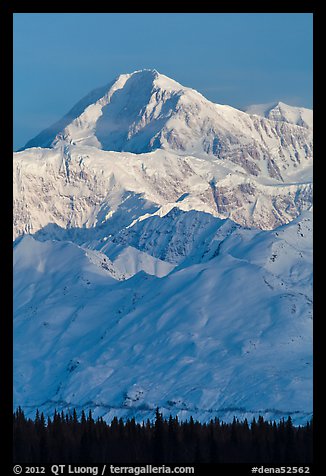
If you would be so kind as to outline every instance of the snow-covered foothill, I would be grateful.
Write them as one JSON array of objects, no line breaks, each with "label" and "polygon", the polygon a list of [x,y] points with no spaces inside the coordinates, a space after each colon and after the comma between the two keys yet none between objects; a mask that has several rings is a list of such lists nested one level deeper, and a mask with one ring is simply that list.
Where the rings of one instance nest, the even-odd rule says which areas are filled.
[{"label": "snow-covered foothill", "polygon": [[29,417],[35,415],[36,408],[50,415],[56,410],[92,409],[95,417],[134,417],[139,421],[154,417],[157,405],[164,414],[207,421],[217,416],[225,421],[261,415],[272,420],[291,415],[295,424],[305,423],[312,414],[312,111],[280,103],[250,107],[246,112],[208,101],[203,95],[151,69],[120,75],[116,80],[86,96],[63,118],[30,141],[23,150],[14,153],[14,405],[22,407]]},{"label": "snow-covered foothill", "polygon": [[107,419],[117,416],[134,416],[139,420],[154,416],[156,405],[168,413],[194,417],[204,421],[215,415],[225,419],[263,414],[277,419],[290,413],[296,423],[305,421],[312,415],[312,354],[311,285],[312,281],[311,250],[312,216],[307,212],[301,219],[271,231],[249,230],[215,217],[217,231],[226,226],[228,232],[212,233],[212,226],[206,228],[195,249],[188,249],[188,265],[183,261],[164,277],[151,276],[142,271],[128,279],[118,280],[112,271],[102,267],[103,261],[94,261],[77,245],[64,242],[39,242],[28,236],[23,237],[15,247],[14,279],[15,291],[15,404],[24,407],[32,414],[37,407],[43,410],[90,407]]}]

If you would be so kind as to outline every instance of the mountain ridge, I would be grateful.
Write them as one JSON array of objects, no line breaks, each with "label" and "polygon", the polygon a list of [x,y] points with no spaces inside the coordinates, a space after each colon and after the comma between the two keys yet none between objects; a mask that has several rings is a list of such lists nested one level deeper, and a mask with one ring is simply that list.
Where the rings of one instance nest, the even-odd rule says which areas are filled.
[{"label": "mountain ridge", "polygon": [[[307,212],[303,217],[274,231],[245,230],[240,227],[231,227],[219,237],[202,228],[207,241],[203,247],[199,234],[193,248],[196,258],[161,278],[141,272],[126,280],[118,280],[114,259],[108,266],[102,253],[90,258],[86,249],[66,241],[38,241],[26,235],[15,247],[15,402],[32,414],[37,409],[48,412],[50,408],[66,409],[83,406],[95,410],[95,415],[107,418],[136,416],[139,421],[154,416],[156,405],[163,411],[184,418],[190,415],[205,422],[215,415],[230,421],[235,413],[240,419],[263,413],[277,419],[290,413],[296,424],[305,421],[312,412],[311,385],[311,250],[311,213]],[[189,215],[187,227],[169,230],[182,242],[193,222]],[[26,285],[26,275],[33,281],[36,292]],[[55,368],[52,359],[48,360],[47,355],[55,356]],[[37,335],[38,346],[33,345]]]},{"label": "mountain ridge", "polygon": [[161,148],[185,155],[194,155],[201,157],[217,158],[239,164],[250,174],[256,176],[263,173],[283,181],[285,175],[292,172],[302,163],[308,164],[312,156],[312,135],[309,127],[305,132],[295,124],[258,117],[228,106],[215,104],[193,89],[184,87],[173,80],[152,70],[141,70],[130,74],[122,74],[112,83],[91,93],[73,107],[66,117],[28,142],[27,146],[53,147],[71,144],[88,145],[110,151],[140,153],[145,153]]},{"label": "mountain ridge", "polygon": [[313,128],[313,110],[308,108],[293,106],[288,105],[280,101],[274,103],[260,104],[249,106],[245,111],[250,114],[256,114],[265,117],[269,119],[278,121],[282,121],[308,128]]},{"label": "mountain ridge", "polygon": [[286,122],[293,116],[270,119],[209,102],[199,93],[181,85],[154,70],[121,75],[107,86],[95,90],[83,99],[54,127],[42,132],[30,147],[14,154],[14,356],[15,406],[20,405],[28,416],[34,416],[36,408],[50,416],[54,410],[92,409],[94,417],[154,419],[156,406],[165,414],[207,421],[216,416],[225,421],[256,417],[275,419],[291,415],[295,424],[305,423],[312,414],[312,128]]}]

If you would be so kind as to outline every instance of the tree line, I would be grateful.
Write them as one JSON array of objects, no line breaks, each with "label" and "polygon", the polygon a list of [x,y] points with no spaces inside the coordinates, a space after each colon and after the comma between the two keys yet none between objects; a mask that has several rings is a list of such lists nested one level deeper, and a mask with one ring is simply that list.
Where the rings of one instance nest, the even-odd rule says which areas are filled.
[{"label": "tree line", "polygon": [[164,418],[157,408],[155,420],[137,423],[134,418],[124,421],[115,417],[110,423],[106,423],[102,418],[94,419],[90,410],[87,416],[83,410],[79,419],[75,410],[66,414],[55,411],[53,417],[46,418],[37,411],[35,419],[26,418],[22,409],[18,407],[13,416],[13,458],[15,463],[51,464],[95,464],[105,463],[129,465],[163,464],[167,465],[238,463],[285,465],[308,465],[312,463],[312,422],[307,422],[305,426],[294,426],[291,417],[275,422],[265,421],[262,416],[248,423],[247,419],[241,422],[234,418],[232,423],[225,423],[216,418],[207,423],[195,422],[192,417],[186,421],[179,421],[178,417]]}]

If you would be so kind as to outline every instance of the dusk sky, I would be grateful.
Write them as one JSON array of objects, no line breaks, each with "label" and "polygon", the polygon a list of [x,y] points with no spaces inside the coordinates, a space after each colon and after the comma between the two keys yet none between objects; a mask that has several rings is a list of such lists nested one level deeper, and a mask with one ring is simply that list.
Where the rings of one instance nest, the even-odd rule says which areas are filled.
[{"label": "dusk sky", "polygon": [[23,146],[27,141],[67,113],[75,103],[92,90],[108,83],[121,73],[128,73],[145,68],[153,68],[186,86],[196,89],[213,102],[243,108],[252,104],[280,101],[293,105],[312,108],[312,14],[292,13],[267,14],[171,13],[140,13],[122,14],[112,13],[30,14],[19,13],[14,15],[14,144],[15,150]]}]

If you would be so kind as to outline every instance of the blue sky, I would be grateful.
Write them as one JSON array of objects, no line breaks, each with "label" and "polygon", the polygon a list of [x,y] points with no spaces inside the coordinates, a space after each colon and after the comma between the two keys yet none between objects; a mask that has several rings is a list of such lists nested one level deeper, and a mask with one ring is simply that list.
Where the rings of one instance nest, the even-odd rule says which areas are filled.
[{"label": "blue sky", "polygon": [[93,13],[47,14],[18,13],[14,15],[14,145],[15,151],[43,129],[62,117],[72,106],[91,90],[108,83],[121,73],[127,73],[144,68],[153,68],[185,85],[196,89],[209,99],[215,102],[241,108],[251,104],[266,103],[280,100],[289,104],[312,108],[312,14],[292,13],[267,14],[171,13],[135,13],[127,14],[107,13],[97,14]]}]

